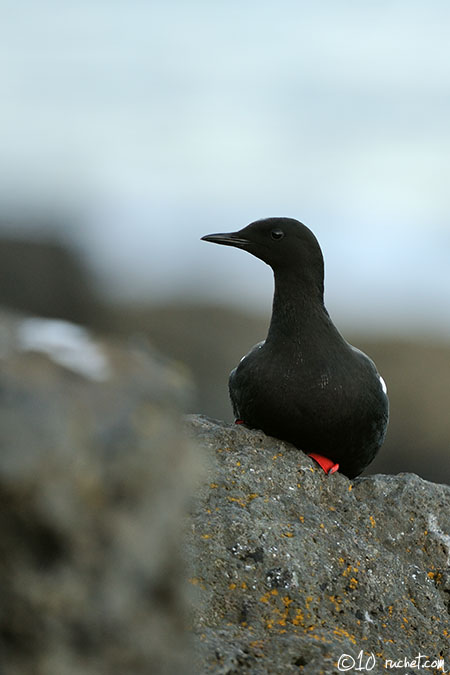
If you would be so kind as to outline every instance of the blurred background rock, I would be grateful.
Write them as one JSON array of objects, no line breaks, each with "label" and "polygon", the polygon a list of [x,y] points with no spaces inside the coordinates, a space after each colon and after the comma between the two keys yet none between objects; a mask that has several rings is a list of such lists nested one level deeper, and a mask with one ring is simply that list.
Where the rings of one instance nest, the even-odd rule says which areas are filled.
[{"label": "blurred background rock", "polygon": [[[192,608],[182,547],[183,523],[202,466],[195,446],[186,440],[180,417],[191,389],[183,372],[148,348],[92,340],[86,332],[64,322],[29,318],[0,311],[0,672],[15,675],[109,675],[113,673],[171,675],[190,672],[191,652],[187,630]],[[49,349],[42,353],[46,338]]]},{"label": "blurred background rock", "polygon": [[190,410],[230,420],[231,412],[227,397],[227,374],[251,345],[265,336],[271,302],[271,271],[241,252],[210,247],[198,240],[205,232],[235,230],[260,216],[283,215],[299,218],[314,230],[326,255],[326,305],[343,334],[373,357],[389,386],[392,419],[386,445],[368,471],[414,471],[431,480],[449,481],[450,325],[450,198],[448,188],[450,173],[450,45],[448,37],[450,6],[443,0],[428,4],[403,0],[366,5],[330,0],[319,4],[284,0],[276,3],[207,5],[199,0],[189,2],[112,4],[99,0],[61,7],[53,0],[2,4],[0,30],[2,104],[0,112],[0,303],[42,315],[70,318],[108,334],[149,337],[153,344],[191,368],[199,393]]}]

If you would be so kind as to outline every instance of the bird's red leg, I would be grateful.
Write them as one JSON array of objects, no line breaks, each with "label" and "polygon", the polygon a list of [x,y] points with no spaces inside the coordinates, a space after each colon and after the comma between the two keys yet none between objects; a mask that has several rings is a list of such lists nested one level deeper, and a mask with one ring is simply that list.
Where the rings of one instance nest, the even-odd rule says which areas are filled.
[{"label": "bird's red leg", "polygon": [[244,424],[244,421],[240,419],[236,419],[235,422],[235,424]]},{"label": "bird's red leg", "polygon": [[308,453],[308,456],[315,460],[321,467],[326,474],[331,474],[335,472],[339,469],[339,464],[334,462],[328,458],[323,456],[316,453]]}]

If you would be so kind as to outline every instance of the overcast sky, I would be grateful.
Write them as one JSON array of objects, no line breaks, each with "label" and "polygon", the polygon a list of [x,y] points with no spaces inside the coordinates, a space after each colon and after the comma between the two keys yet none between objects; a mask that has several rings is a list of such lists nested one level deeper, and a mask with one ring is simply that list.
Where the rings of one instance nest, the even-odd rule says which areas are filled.
[{"label": "overcast sky", "polygon": [[270,308],[272,285],[270,270],[245,253],[200,242],[199,237],[208,232],[234,230],[262,216],[283,215],[300,219],[313,229],[323,247],[327,268],[326,286],[328,306],[337,321],[361,330],[412,330],[422,334],[435,329],[450,338],[450,5],[449,1],[379,0],[264,1],[244,2],[78,0],[70,4],[48,0],[0,1],[0,208],[5,213],[38,213],[52,207],[74,216],[75,227],[61,225],[61,231],[84,250],[111,294],[154,301],[182,295],[241,305],[255,311]]}]

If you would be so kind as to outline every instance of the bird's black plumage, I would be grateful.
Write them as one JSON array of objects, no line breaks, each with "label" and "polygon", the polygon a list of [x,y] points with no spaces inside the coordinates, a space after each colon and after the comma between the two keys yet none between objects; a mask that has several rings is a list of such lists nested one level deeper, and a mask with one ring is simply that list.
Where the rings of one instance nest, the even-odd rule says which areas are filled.
[{"label": "bird's black plumage", "polygon": [[250,427],[261,429],[269,435],[288,441],[304,451],[318,453],[338,462],[343,473],[350,477],[358,476],[373,459],[383,442],[388,423],[389,405],[384,383],[371,359],[345,341],[331,320],[324,304],[324,265],[322,253],[316,237],[305,225],[291,218],[270,218],[254,222],[237,232],[204,236],[203,240],[243,248],[273,267],[275,282],[272,318],[266,340],[254,346],[231,373],[229,381],[230,395],[235,415]]}]

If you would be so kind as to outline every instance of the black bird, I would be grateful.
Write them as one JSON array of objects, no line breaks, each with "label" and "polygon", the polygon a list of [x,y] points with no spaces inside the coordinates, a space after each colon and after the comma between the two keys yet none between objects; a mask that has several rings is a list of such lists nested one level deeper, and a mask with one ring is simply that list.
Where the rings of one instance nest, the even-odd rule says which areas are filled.
[{"label": "black bird", "polygon": [[333,323],[324,305],[324,264],[321,249],[315,236],[304,224],[292,218],[269,218],[256,221],[236,232],[205,235],[202,240],[244,249],[272,267],[275,281],[272,318],[266,340],[254,346],[230,374],[229,389],[236,421],[263,430],[266,434],[290,442],[317,460],[327,474],[339,469],[350,478],[357,477],[373,459],[383,442],[388,424],[389,408],[386,386],[371,359],[344,339]]}]

